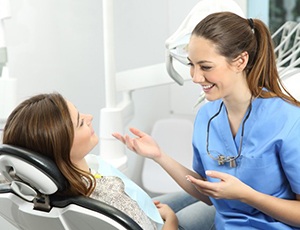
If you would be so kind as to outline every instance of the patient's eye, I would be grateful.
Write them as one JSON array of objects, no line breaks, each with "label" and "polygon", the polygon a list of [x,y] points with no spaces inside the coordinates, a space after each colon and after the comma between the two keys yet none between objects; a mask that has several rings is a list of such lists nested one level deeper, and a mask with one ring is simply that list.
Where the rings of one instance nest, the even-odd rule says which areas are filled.
[{"label": "patient's eye", "polygon": [[82,127],[84,124],[84,119],[81,119],[80,123],[80,127]]}]

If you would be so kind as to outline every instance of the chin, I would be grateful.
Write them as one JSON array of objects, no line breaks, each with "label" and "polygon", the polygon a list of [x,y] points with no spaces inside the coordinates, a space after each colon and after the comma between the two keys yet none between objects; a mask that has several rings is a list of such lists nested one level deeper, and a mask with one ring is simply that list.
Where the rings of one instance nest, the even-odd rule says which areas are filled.
[{"label": "chin", "polygon": [[206,100],[211,101],[213,101],[221,99],[222,97],[219,96],[207,95],[205,96]]}]

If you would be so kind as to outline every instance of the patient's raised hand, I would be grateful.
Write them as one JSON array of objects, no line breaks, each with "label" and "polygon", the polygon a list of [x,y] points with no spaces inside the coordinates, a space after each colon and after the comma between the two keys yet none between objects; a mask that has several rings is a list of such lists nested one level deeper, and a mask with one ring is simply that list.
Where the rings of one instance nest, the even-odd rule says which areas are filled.
[{"label": "patient's raised hand", "polygon": [[136,137],[131,138],[129,135],[125,134],[126,135],[122,135],[119,133],[114,133],[112,134],[115,138],[119,140],[127,146],[127,148],[133,151],[142,156],[156,160],[154,159],[161,156],[161,150],[160,148],[154,139],[149,135],[135,128],[130,128],[131,133],[135,135]]}]

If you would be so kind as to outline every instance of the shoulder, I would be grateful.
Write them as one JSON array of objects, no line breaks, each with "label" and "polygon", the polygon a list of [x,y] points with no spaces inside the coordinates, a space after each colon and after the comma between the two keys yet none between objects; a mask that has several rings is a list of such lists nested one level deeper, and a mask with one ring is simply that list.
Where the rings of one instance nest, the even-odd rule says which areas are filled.
[{"label": "shoulder", "polygon": [[288,102],[280,98],[276,97],[275,98],[259,99],[257,99],[258,101],[257,105],[258,104],[260,108],[259,111],[264,113],[267,115],[284,116],[288,116],[292,115],[293,117],[300,116],[300,107],[299,107]]},{"label": "shoulder", "polygon": [[195,120],[196,121],[200,119],[203,120],[207,120],[212,116],[218,112],[221,104],[222,102],[222,100],[218,100],[214,101],[209,101],[205,103],[205,104],[200,107],[197,113]]},{"label": "shoulder", "polygon": [[276,127],[280,129],[285,128],[284,130],[292,129],[292,127],[298,126],[300,119],[300,107],[294,105],[280,98],[259,98],[253,101],[253,115],[255,118],[257,125],[264,127],[268,126],[274,130]]},{"label": "shoulder", "polygon": [[198,111],[194,121],[194,126],[202,126],[202,125],[207,123],[209,119],[219,111],[222,100],[217,100],[215,101],[211,101],[207,102],[203,105],[202,105]]},{"label": "shoulder", "polygon": [[205,115],[210,116],[218,112],[219,109],[222,102],[222,100],[217,100],[215,101],[211,101],[207,102],[203,105],[200,108],[197,114],[197,116],[201,115],[201,116]]}]

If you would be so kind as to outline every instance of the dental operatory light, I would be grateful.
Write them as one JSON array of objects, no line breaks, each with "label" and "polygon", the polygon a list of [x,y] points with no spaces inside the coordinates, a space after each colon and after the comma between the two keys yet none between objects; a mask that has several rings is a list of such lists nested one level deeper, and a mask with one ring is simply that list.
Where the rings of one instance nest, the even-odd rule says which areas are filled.
[{"label": "dental operatory light", "polygon": [[[190,38],[192,32],[195,26],[204,18],[208,15],[212,13],[223,11],[229,11],[237,14],[245,18],[243,11],[234,0],[200,0],[194,7],[187,16],[173,35],[168,38],[165,43],[166,49],[166,68],[169,75],[172,79],[180,85],[184,85],[184,80],[182,76],[175,70],[173,63],[174,59],[185,65],[189,64],[187,59],[188,53],[188,45]],[[205,98],[203,92],[200,96],[196,106],[202,102]]]}]

